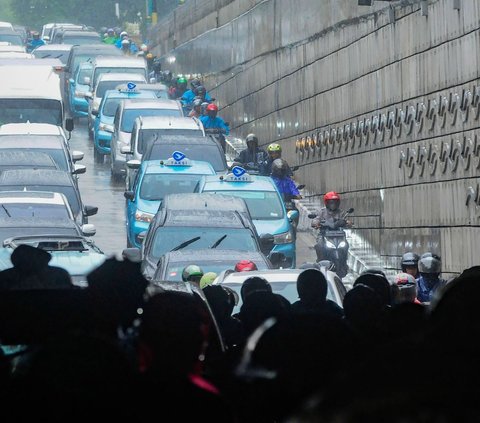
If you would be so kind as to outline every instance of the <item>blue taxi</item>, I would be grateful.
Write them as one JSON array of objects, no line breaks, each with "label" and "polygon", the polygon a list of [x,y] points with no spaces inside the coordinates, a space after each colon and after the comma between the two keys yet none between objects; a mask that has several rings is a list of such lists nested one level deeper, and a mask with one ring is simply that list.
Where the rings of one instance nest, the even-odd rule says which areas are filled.
[{"label": "blue taxi", "polygon": [[88,102],[84,95],[90,90],[89,83],[93,69],[92,63],[88,62],[84,62],[79,65],[75,73],[74,78],[69,79],[69,87],[68,91],[69,95],[69,105],[73,118],[88,117]]},{"label": "blue taxi", "polygon": [[146,161],[141,163],[134,182],[132,191],[125,191],[124,195],[127,201],[126,207],[127,247],[141,247],[140,233],[147,230],[164,197],[168,194],[193,193],[202,175],[216,175],[215,171],[210,163],[203,161],[190,160],[181,152],[175,151],[170,159]]},{"label": "blue taxi", "polygon": [[208,176],[202,177],[196,191],[201,192],[210,192],[241,197],[246,201],[254,224],[259,235],[269,234],[273,235],[273,245],[272,252],[283,253],[291,262],[291,267],[295,268],[296,254],[295,233],[292,223],[296,216],[289,216],[281,195],[271,177],[249,174],[242,168],[237,166],[232,169],[232,173],[225,176]]},{"label": "blue taxi", "polygon": [[125,88],[111,90],[107,90],[101,100],[98,111],[91,111],[95,116],[93,136],[94,144],[94,159],[96,163],[103,163],[105,155],[110,154],[110,144],[114,128],[114,120],[117,108],[121,101],[125,99],[156,99],[155,92],[146,90],[142,91],[136,89],[136,84],[130,81]]}]

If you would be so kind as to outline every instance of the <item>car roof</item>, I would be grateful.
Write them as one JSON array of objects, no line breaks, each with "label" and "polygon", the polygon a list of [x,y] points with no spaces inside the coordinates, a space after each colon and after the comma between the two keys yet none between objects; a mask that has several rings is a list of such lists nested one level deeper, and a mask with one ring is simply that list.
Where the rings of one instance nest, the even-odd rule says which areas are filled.
[{"label": "car roof", "polygon": [[151,98],[153,99],[128,99],[124,100],[123,104],[123,108],[126,109],[177,109],[181,106],[177,100],[161,99],[157,99]]},{"label": "car roof", "polygon": [[0,147],[0,169],[2,165],[13,166],[23,164],[33,167],[40,166],[48,166],[56,168],[56,165],[52,157],[47,154],[42,152],[30,151],[24,151],[23,149],[15,150],[2,150]]},{"label": "car roof", "polygon": [[8,169],[10,170],[5,170],[0,173],[0,185],[45,185],[68,186],[74,185],[73,179],[71,178],[70,174],[62,170],[46,169]]},{"label": "car roof", "polygon": [[269,176],[251,175],[251,182],[235,182],[225,181],[223,176],[212,176],[208,175],[202,178],[203,189],[210,191],[230,191],[234,190],[241,191],[269,191],[273,192],[277,191],[273,180]]},{"label": "car roof", "polygon": [[156,97],[154,93],[152,92],[144,91],[132,92],[120,91],[115,89],[111,89],[106,91],[102,99],[102,101],[104,101],[108,98],[114,98],[127,99],[131,98],[128,96],[133,95],[134,97],[132,98],[138,98],[155,99]]},{"label": "car roof", "polygon": [[141,89],[150,90],[160,91],[161,90],[168,91],[168,87],[166,85],[159,83],[145,83],[143,84],[137,84],[137,88]]},{"label": "car roof", "polygon": [[57,125],[44,123],[32,123],[28,122],[26,123],[10,123],[4,124],[0,126],[0,135],[13,135],[17,134],[22,135],[28,134],[37,135],[64,135],[63,129]]},{"label": "car roof", "polygon": [[212,166],[209,162],[201,161],[191,160],[191,166],[181,166],[181,171],[180,171],[178,166],[174,166],[162,165],[159,160],[150,160],[142,162],[142,167],[145,174],[177,174],[181,172],[182,174],[194,174],[192,175],[210,174],[214,175],[215,171]]},{"label": "car roof", "polygon": [[[60,79],[59,75],[55,72],[53,63],[56,62],[55,66],[64,67],[59,59],[39,59],[25,58],[23,59],[12,59],[0,60],[0,78],[3,82],[0,98],[44,98],[61,100]],[[36,67],[32,69],[30,64]]]},{"label": "car roof", "polygon": [[19,150],[29,148],[36,150],[41,149],[66,149],[65,141],[58,135],[52,136],[41,134],[42,135],[32,134],[28,135],[16,134],[10,134],[4,135],[0,133],[0,151],[6,149]]},{"label": "car roof", "polygon": [[41,191],[0,191],[0,203],[4,204],[13,203],[26,203],[49,204],[55,204],[66,205],[66,199],[64,195],[60,193],[55,192]]},{"label": "car roof", "polygon": [[110,51],[113,51],[115,55],[124,56],[120,49],[113,45],[93,43],[91,44],[74,45],[72,48],[72,54],[79,53],[90,52],[101,51],[105,51],[106,53],[107,58]]},{"label": "car roof", "polygon": [[138,68],[146,67],[146,63],[145,59],[141,58],[129,57],[124,55],[120,56],[97,56],[94,61],[94,65],[97,67],[107,67],[111,65],[116,66],[118,65],[124,68],[133,67],[140,67]]},{"label": "car roof", "polygon": [[180,116],[149,116],[136,119],[141,119],[143,129],[150,129],[169,128],[184,129],[201,130],[201,123],[195,120],[190,117]]},{"label": "car roof", "polygon": [[55,51],[69,51],[74,46],[71,44],[44,44],[46,45],[42,45],[35,48],[34,51],[41,51],[45,50],[50,51],[50,50]]},{"label": "car roof", "polygon": [[100,75],[98,79],[98,83],[101,81],[124,81],[128,80],[141,81],[145,81],[145,77],[142,74],[138,73],[123,73],[117,72],[119,73],[105,73]]},{"label": "car roof", "polygon": [[197,144],[204,145],[210,144],[213,145],[218,145],[218,142],[213,138],[209,136],[191,135],[159,135],[157,139],[150,144],[163,144],[186,145],[184,144],[191,145]]},{"label": "car roof", "polygon": [[194,210],[211,211],[229,211],[248,212],[248,208],[245,201],[241,198],[228,195],[205,193],[184,193],[180,194],[168,194],[164,199],[161,206],[169,210],[188,210],[193,213]]}]

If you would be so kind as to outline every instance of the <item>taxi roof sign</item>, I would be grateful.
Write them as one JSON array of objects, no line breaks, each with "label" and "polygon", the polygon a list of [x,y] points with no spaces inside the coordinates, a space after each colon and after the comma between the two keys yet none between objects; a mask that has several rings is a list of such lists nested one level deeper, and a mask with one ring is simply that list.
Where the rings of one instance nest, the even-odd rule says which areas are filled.
[{"label": "taxi roof sign", "polygon": [[166,162],[162,163],[167,166],[192,166],[192,162],[191,160],[187,158],[185,154],[179,151],[174,151],[171,158],[169,158]]},{"label": "taxi roof sign", "polygon": [[138,92],[137,86],[138,85],[133,82],[129,82],[124,85],[119,85],[121,86],[117,87],[119,92],[127,92],[127,93],[131,92],[136,93]]},{"label": "taxi roof sign", "polygon": [[239,166],[234,166],[231,173],[227,174],[224,178],[220,178],[224,181],[231,182],[252,182],[252,178],[250,174],[247,173],[245,169]]}]

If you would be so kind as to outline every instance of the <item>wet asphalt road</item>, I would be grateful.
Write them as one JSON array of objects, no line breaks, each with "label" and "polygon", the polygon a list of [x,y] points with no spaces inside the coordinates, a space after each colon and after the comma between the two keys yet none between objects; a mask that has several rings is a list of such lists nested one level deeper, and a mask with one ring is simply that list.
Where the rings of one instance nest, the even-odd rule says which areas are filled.
[{"label": "wet asphalt road", "polygon": [[[83,117],[76,125],[70,141],[71,150],[79,150],[85,152],[85,157],[80,163],[87,167],[86,173],[79,176],[79,184],[83,201],[86,204],[99,207],[98,214],[89,218],[89,222],[96,226],[97,232],[93,239],[98,246],[108,255],[116,254],[120,258],[122,250],[126,247],[125,212],[125,200],[123,194],[125,187],[124,181],[115,182],[111,179],[109,156],[106,156],[103,164],[94,163],[93,154],[93,141],[88,139],[86,121]],[[307,261],[314,261],[315,255],[312,247],[314,239],[309,233],[299,233],[297,240],[297,265]]]}]

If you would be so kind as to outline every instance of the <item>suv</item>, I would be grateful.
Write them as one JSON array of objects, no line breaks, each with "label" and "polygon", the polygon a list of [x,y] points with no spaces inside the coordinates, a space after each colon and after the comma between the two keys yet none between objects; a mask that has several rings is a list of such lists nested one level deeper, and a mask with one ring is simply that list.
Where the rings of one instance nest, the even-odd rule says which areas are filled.
[{"label": "suv", "polygon": [[[149,116],[183,116],[182,107],[180,101],[176,100],[163,99],[147,100],[132,99],[122,101],[117,109],[115,116],[113,125],[114,129],[110,146],[111,148],[111,175],[115,180],[126,174],[126,163],[125,156],[121,152],[121,147],[129,147],[131,134],[135,119],[140,116],[144,117]],[[144,90],[137,85],[140,90]]]},{"label": "suv", "polygon": [[261,251],[262,242],[257,233],[246,204],[244,200],[240,198],[207,193],[193,194],[167,194],[150,224],[147,232],[140,234],[140,239],[143,239],[142,248],[128,248],[122,251],[124,256],[135,261],[141,259],[141,268],[144,275],[147,279],[152,279],[160,259],[166,252],[192,249],[219,248],[226,250]]},{"label": "suv", "polygon": [[145,78],[140,74],[111,73],[106,73],[101,75],[98,80],[92,91],[85,92],[85,97],[89,103],[88,110],[88,132],[91,139],[93,138],[93,126],[95,121],[95,117],[92,112],[98,111],[101,100],[107,90],[114,90],[119,85],[123,83],[138,83],[145,82]]},{"label": "suv", "polygon": [[203,161],[210,163],[217,174],[224,174],[227,170],[227,162],[222,148],[215,138],[209,136],[205,137],[201,136],[179,136],[161,135],[147,146],[147,148],[141,156],[141,160],[135,159],[127,161],[127,171],[126,184],[127,190],[132,185],[136,175],[136,171],[140,166],[142,161],[162,160],[166,157],[171,157],[176,151],[180,151],[192,160]]}]

